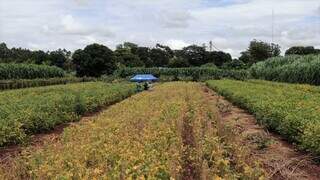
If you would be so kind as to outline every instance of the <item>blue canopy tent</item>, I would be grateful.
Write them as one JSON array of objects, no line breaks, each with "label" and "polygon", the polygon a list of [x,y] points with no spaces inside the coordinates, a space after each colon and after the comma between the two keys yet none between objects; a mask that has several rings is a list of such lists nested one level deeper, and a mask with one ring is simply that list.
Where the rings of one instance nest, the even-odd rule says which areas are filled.
[{"label": "blue canopy tent", "polygon": [[158,80],[159,79],[155,77],[151,74],[137,74],[139,75],[135,75],[132,79],[131,77],[130,81],[142,83],[140,82],[153,82]]}]

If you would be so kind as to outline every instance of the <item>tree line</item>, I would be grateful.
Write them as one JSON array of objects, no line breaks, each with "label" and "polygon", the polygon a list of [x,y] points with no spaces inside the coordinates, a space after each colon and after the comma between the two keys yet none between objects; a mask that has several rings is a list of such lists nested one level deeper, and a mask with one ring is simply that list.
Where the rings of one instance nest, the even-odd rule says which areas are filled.
[{"label": "tree line", "polygon": [[[191,45],[179,50],[174,50],[165,45],[159,44],[152,48],[140,46],[130,42],[126,42],[117,46],[115,50],[112,50],[106,46],[99,44],[92,44],[87,46],[83,49],[79,49],[73,52],[63,49],[59,49],[55,51],[43,51],[39,50],[35,51],[19,48],[8,48],[5,43],[0,43],[0,63],[20,63],[43,64],[60,67],[68,71],[76,71],[78,76],[88,76],[97,77],[103,74],[111,74],[117,69],[123,67],[170,67],[174,68],[187,67],[200,67],[198,66],[240,69],[248,67],[257,62],[266,60],[271,57],[280,56],[281,53],[279,45],[256,40],[252,40],[245,51],[241,52],[241,56],[237,59],[232,59],[231,54],[221,51],[217,51],[209,50],[205,44],[201,46],[195,45]],[[296,54],[303,55],[320,53],[320,50],[310,47],[292,47],[286,51],[286,55]]]}]

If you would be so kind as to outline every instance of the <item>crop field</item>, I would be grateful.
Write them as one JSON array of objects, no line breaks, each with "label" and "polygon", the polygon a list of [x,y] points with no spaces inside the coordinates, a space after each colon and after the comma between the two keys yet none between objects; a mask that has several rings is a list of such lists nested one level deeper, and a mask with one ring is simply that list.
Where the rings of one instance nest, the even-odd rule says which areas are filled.
[{"label": "crop field", "polygon": [[276,57],[272,58],[267,61],[260,62],[253,65],[250,69],[250,73],[253,78],[274,81],[294,83],[304,83],[316,85],[320,85],[320,77],[319,79],[320,73],[320,55],[296,56]]},{"label": "crop field", "polygon": [[218,111],[214,102],[208,100],[205,95],[202,86],[198,83],[171,82],[155,86],[152,90],[140,93],[110,107],[92,121],[87,122],[65,129],[60,142],[54,143],[48,142],[43,148],[27,149],[16,159],[10,169],[2,170],[2,178],[7,179],[196,179],[200,178],[207,179],[256,179],[263,178],[263,171],[255,164],[246,163],[248,156],[244,153],[234,154],[236,148],[231,144],[226,143],[218,128]]},{"label": "crop field", "polygon": [[65,85],[61,85],[45,87],[6,91],[0,92],[0,147],[8,144],[24,142],[27,139],[28,135],[45,131],[52,129],[55,125],[78,120],[80,116],[86,112],[91,112],[102,106],[111,104],[121,100],[135,93],[135,85],[127,83],[111,84],[100,82],[92,82],[88,83],[80,83]]},{"label": "crop field", "polygon": [[207,85],[236,104],[246,109],[251,113],[255,115],[258,121],[270,129],[275,131],[292,142],[296,143],[302,149],[318,155],[320,154],[320,101],[320,91],[319,87],[307,85],[300,85],[288,84],[254,80],[245,82],[229,80],[222,80],[216,81],[207,81]]}]

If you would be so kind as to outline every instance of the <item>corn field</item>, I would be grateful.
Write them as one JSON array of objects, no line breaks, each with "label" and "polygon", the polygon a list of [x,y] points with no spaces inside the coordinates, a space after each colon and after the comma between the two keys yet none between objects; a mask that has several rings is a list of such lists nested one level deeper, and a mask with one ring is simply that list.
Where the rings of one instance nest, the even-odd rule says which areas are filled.
[{"label": "corn field", "polygon": [[254,65],[250,69],[250,73],[253,78],[260,79],[275,81],[294,83],[303,83],[316,85],[320,85],[320,55],[308,55],[306,56],[298,56],[278,57],[272,58],[263,62],[260,62]]},{"label": "corn field", "polygon": [[44,78],[48,78],[63,77],[65,76],[65,72],[61,69],[57,67],[51,66],[42,65],[26,64],[0,64],[0,80],[17,79],[29,79]]}]

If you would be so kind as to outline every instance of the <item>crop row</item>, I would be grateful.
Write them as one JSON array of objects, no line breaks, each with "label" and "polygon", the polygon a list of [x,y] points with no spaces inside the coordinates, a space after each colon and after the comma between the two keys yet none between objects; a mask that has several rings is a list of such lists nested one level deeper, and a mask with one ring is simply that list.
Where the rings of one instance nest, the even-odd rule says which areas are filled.
[{"label": "crop row", "polygon": [[85,77],[81,78],[71,77],[67,77],[63,78],[59,78],[39,79],[24,79],[4,80],[0,80],[0,90],[18,89],[23,88],[36,87],[53,85],[64,84],[74,83],[83,82],[88,82],[97,80],[94,78],[89,78]]},{"label": "crop row", "polygon": [[216,126],[217,122],[216,109],[206,99],[199,84],[176,82],[155,86],[152,91],[140,93],[109,108],[93,121],[80,125],[67,128],[63,135],[63,139],[57,143],[50,143],[42,149],[35,150],[31,149],[25,152],[20,158],[16,159],[16,163],[11,169],[3,171],[4,178],[18,179],[22,177],[28,179],[197,179],[201,178],[206,179],[255,179],[254,176],[260,176],[249,166],[245,162],[235,163],[235,157],[221,140],[218,135]]},{"label": "crop row", "polygon": [[254,65],[250,69],[250,73],[253,78],[260,79],[275,81],[287,82],[292,83],[304,83],[316,85],[320,85],[320,55],[309,55],[305,56],[295,56],[277,57],[270,59],[266,61],[260,62]]},{"label": "crop row", "polygon": [[27,79],[48,78],[63,77],[65,76],[65,72],[61,69],[57,67],[53,66],[42,65],[26,64],[16,64],[10,63],[6,64],[2,63],[1,65],[0,63],[0,80],[15,79]]},{"label": "crop row", "polygon": [[240,106],[247,109],[256,116],[258,121],[262,124],[282,135],[289,140],[298,144],[298,146],[307,151],[309,151],[315,154],[320,154],[320,103],[319,101],[320,97],[319,88],[317,87],[306,85],[298,85],[279,83],[275,83],[263,81],[250,81],[246,82],[227,80],[222,80],[216,81],[207,81],[208,86]]},{"label": "crop row", "polygon": [[115,74],[117,76],[123,78],[137,74],[152,74],[156,76],[161,78],[164,77],[169,76],[173,77],[173,80],[178,80],[183,79],[187,77],[191,77],[191,80],[204,80],[213,79],[230,78],[242,80],[247,78],[248,74],[246,70],[230,70],[214,68],[206,68],[192,67],[190,68],[123,68],[116,71]]},{"label": "crop row", "polygon": [[108,105],[127,97],[135,92],[135,86],[132,84],[108,84],[101,82],[93,82],[89,83],[80,83],[37,88],[33,88],[0,92],[0,146],[12,143],[18,143],[25,140],[28,135],[52,129],[55,125],[63,123],[77,120],[83,113],[96,110],[99,106]]}]

